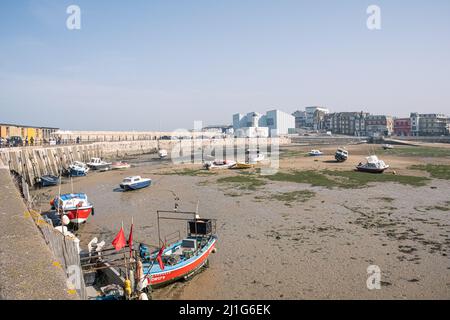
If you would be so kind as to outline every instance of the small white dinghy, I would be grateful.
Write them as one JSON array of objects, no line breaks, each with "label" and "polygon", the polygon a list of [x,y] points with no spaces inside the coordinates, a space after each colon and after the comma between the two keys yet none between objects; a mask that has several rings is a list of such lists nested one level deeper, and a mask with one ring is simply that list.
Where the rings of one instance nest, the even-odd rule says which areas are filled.
[{"label": "small white dinghy", "polygon": [[122,162],[120,161],[118,162],[113,162],[111,165],[111,169],[114,170],[122,170],[130,168],[132,166],[128,163],[126,162]]},{"label": "small white dinghy", "polygon": [[312,150],[308,153],[310,157],[311,156],[319,156],[324,155],[322,154],[324,153],[319,150]]},{"label": "small white dinghy", "polygon": [[214,161],[208,161],[204,163],[204,168],[208,170],[215,169],[228,169],[236,165],[236,163],[235,161],[227,160],[216,160]]},{"label": "small white dinghy", "polygon": [[159,150],[158,154],[160,159],[163,159],[167,158],[168,154],[167,150],[163,149],[162,149],[160,150]]}]

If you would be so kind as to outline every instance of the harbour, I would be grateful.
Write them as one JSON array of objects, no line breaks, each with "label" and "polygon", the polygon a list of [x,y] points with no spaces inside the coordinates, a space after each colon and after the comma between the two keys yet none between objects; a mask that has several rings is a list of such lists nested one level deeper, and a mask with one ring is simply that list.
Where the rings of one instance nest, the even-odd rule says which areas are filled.
[{"label": "harbour", "polygon": [[[315,316],[359,315],[354,308],[355,301],[365,310],[386,310],[380,301],[393,300],[406,318],[418,309],[433,310],[417,300],[450,300],[450,90],[450,66],[448,42],[450,1],[394,2],[329,1],[326,7],[313,1],[158,1],[61,1],[0,1],[1,57],[0,82],[0,302],[12,305],[12,312],[37,309],[16,307],[28,300],[54,313],[73,313],[117,317],[119,310],[162,318],[247,318],[251,316],[272,319],[284,313],[301,315],[310,307]],[[359,300],[371,300],[366,308]]]},{"label": "harbour", "polygon": [[[449,165],[448,155],[439,157],[392,155],[380,145],[355,144],[345,146],[350,155],[347,161],[340,163],[334,160],[335,146],[315,146],[325,154],[321,157],[305,157],[314,146],[284,145],[280,147],[280,173],[298,171],[310,174],[313,169],[317,176],[301,176],[302,182],[288,176],[264,177],[258,175],[258,169],[207,171],[197,164],[173,165],[170,161],[160,160],[157,153],[126,158],[132,168],[121,171],[91,172],[85,177],[78,177],[67,180],[61,185],[61,193],[84,191],[95,206],[96,213],[76,231],[84,248],[93,237],[110,244],[123,221],[127,230],[134,218],[134,239],[157,246],[156,210],[173,210],[176,195],[179,210],[195,211],[198,203],[198,213],[217,220],[218,252],[212,256],[207,271],[199,274],[191,281],[173,283],[152,293],[152,299],[243,299],[340,298],[441,298],[449,296],[448,275],[449,225],[448,180],[430,178],[426,171],[414,169],[418,164]],[[345,174],[354,171],[356,162],[366,157],[368,150],[380,149],[379,154],[396,171],[383,173],[390,179],[377,181],[373,174],[360,173],[369,179],[365,182],[358,176],[348,178]],[[367,264],[376,263],[386,270],[382,292],[367,291],[365,284]],[[118,185],[124,177],[138,175],[152,178],[152,185],[148,188],[131,192],[120,192]],[[48,200],[58,192],[58,186],[31,191],[36,200],[38,211],[49,210]],[[162,227],[163,234],[170,234],[184,228],[182,224],[173,223]],[[322,171],[329,177],[334,173],[344,173],[324,183],[317,183]],[[398,146],[394,151],[413,152],[416,147]],[[430,274],[441,274],[443,278],[426,276]],[[327,283],[327,289],[321,289],[321,283]],[[445,144],[443,150],[449,150]]]}]

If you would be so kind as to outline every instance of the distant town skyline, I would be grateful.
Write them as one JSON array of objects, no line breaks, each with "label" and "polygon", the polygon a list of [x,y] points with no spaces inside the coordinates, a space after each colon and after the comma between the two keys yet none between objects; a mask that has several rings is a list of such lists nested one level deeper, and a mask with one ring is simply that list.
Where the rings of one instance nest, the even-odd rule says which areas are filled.
[{"label": "distant town skyline", "polygon": [[[0,122],[53,127],[71,130],[112,130],[165,131],[193,127],[194,121],[201,120],[204,125],[231,124],[233,114],[277,109],[290,113],[308,106],[324,106],[332,112],[359,111],[407,118],[411,112],[450,114],[450,93],[447,87],[450,82],[449,1],[369,1],[351,0],[343,2],[286,0],[282,1],[195,1],[173,2],[158,0],[127,3],[104,1],[60,1],[38,0],[34,1],[4,1],[0,3]],[[372,3],[381,7],[382,30],[368,30],[366,8]],[[81,30],[70,30],[66,28],[67,7],[73,3],[81,7]]]}]

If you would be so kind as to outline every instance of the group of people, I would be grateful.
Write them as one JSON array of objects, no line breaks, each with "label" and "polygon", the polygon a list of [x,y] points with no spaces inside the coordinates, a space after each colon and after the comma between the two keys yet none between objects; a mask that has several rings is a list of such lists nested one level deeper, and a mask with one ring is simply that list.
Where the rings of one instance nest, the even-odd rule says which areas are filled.
[{"label": "group of people", "polygon": [[[18,136],[11,137],[7,136],[6,138],[0,137],[0,147],[11,147],[26,146],[30,146],[46,144],[50,144],[50,145],[54,144],[59,145],[68,142],[62,140],[61,137],[57,137],[56,139],[52,138],[50,140],[44,139],[37,139],[32,136],[30,137],[26,136],[24,140],[22,137]],[[77,137],[75,142],[77,144],[81,143],[81,137]],[[73,143],[72,139],[70,142]]]}]

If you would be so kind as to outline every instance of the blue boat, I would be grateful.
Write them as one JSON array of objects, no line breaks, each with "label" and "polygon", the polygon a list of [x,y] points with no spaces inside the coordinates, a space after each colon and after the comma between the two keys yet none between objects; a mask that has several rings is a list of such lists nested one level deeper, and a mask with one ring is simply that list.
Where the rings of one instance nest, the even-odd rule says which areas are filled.
[{"label": "blue boat", "polygon": [[125,178],[120,185],[120,188],[124,190],[125,191],[130,191],[140,189],[147,187],[151,185],[152,180],[148,178],[142,178],[139,176],[131,176]]},{"label": "blue boat", "polygon": [[37,183],[42,187],[54,186],[58,184],[59,180],[59,177],[51,175],[44,175],[37,179]]},{"label": "blue boat", "polygon": [[74,177],[86,176],[86,171],[82,169],[70,168],[69,171],[69,176]]},{"label": "blue boat", "polygon": [[[159,250],[153,251],[146,244],[139,243],[139,253],[142,263],[142,270],[137,271],[143,276],[139,282],[138,287],[144,288],[148,287],[155,288],[164,286],[172,282],[180,280],[187,280],[196,274],[204,268],[208,267],[210,254],[216,252],[217,235],[216,234],[216,219],[200,219],[197,212],[165,211],[157,210],[158,224],[158,236],[161,240],[160,229],[160,219],[187,221],[187,237],[166,246],[164,245]],[[190,220],[184,217],[179,216],[183,214],[191,215],[194,217]],[[171,212],[177,216],[170,216]]]},{"label": "blue boat", "polygon": [[86,175],[89,170],[89,169],[86,164],[76,161],[69,166],[69,176],[74,177],[86,176]]}]

